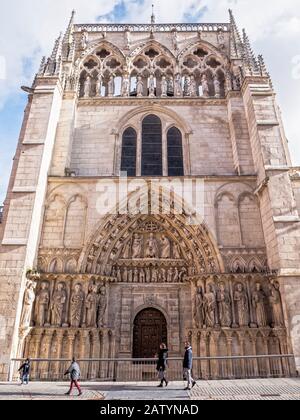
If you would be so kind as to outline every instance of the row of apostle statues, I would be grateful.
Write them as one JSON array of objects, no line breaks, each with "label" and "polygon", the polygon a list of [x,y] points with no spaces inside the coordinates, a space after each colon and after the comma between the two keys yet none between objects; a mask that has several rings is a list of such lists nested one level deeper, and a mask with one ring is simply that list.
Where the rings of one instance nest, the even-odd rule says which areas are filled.
[{"label": "row of apostle statues", "polygon": [[[122,78],[120,95],[123,97],[133,96],[142,97],[148,96],[153,98],[157,96],[158,86],[160,87],[160,97],[165,98],[169,96],[182,97],[194,97],[201,96],[205,98],[213,96],[217,98],[221,98],[221,84],[218,76],[214,75],[212,82],[213,88],[213,95],[209,85],[209,81],[206,74],[202,74],[200,87],[193,75],[185,75],[183,78],[179,73],[174,77],[163,75],[159,81],[153,74],[146,78],[140,75],[136,76],[135,87],[131,93],[131,78],[128,73],[125,73]],[[96,97],[100,97],[105,96],[112,97],[116,95],[116,83],[114,74],[113,73],[106,82],[103,75],[99,73],[96,80],[89,75],[87,75],[83,83],[83,97],[86,98],[93,96],[92,92],[94,92]],[[105,93],[103,96],[103,89],[106,85]]]},{"label": "row of apostle statues", "polygon": [[268,291],[266,292],[260,283],[256,283],[254,289],[249,294],[246,287],[241,283],[236,283],[232,295],[223,281],[217,287],[213,284],[208,284],[206,288],[199,287],[195,295],[194,314],[194,318],[197,328],[213,328],[217,327],[230,328],[256,327],[260,328],[267,327],[284,327],[284,321],[280,291],[279,290],[279,284],[275,282],[268,285]]},{"label": "row of apostle statues", "polygon": [[132,268],[125,267],[121,268],[122,267],[113,267],[112,276],[117,282],[122,283],[122,282],[127,283],[180,283],[185,281],[188,271],[185,267],[175,268],[171,267],[167,268],[151,267],[146,267],[142,268],[138,267]]},{"label": "row of apostle statues", "polygon": [[100,328],[104,326],[104,321],[107,305],[107,294],[105,285],[99,285],[92,283],[89,285],[87,294],[84,292],[82,283],[76,283],[73,289],[70,293],[70,297],[68,300],[68,292],[65,282],[59,282],[51,294],[48,281],[41,282],[39,289],[36,293],[36,283],[28,280],[25,292],[20,326],[27,329],[31,325],[39,327],[69,327],[77,328],[81,327],[94,328]]},{"label": "row of apostle statues", "polygon": [[166,235],[162,235],[158,237],[153,233],[151,233],[147,236],[138,233],[134,233],[132,240],[127,243],[124,248],[122,258],[127,259],[138,259],[142,258],[151,259],[181,259],[181,251],[180,247],[178,243],[171,243],[170,239]]}]

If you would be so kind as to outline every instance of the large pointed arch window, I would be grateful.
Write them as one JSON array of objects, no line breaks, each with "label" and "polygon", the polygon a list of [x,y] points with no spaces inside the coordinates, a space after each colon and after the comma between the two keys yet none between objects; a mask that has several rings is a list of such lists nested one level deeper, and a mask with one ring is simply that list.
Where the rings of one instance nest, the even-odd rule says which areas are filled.
[{"label": "large pointed arch window", "polygon": [[150,115],[145,117],[142,124],[142,176],[163,176],[162,151],[162,126],[161,121],[156,115]]},{"label": "large pointed arch window", "polygon": [[137,134],[134,129],[130,127],[125,130],[123,136],[122,143],[121,172],[127,172],[127,176],[131,177],[136,176],[136,164],[137,142]]},{"label": "large pointed arch window", "polygon": [[168,162],[168,176],[184,176],[183,150],[182,143],[182,135],[179,129],[172,127],[167,134],[167,140]]}]

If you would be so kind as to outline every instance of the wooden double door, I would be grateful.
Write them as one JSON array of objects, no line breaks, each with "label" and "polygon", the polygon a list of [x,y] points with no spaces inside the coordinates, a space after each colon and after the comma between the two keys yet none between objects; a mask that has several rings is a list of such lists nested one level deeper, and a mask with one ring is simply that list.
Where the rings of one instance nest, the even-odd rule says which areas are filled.
[{"label": "wooden double door", "polygon": [[164,342],[167,346],[167,323],[165,317],[159,310],[153,308],[149,308],[140,312],[135,318],[133,332],[133,358],[153,358],[157,352],[158,353],[160,344]]}]

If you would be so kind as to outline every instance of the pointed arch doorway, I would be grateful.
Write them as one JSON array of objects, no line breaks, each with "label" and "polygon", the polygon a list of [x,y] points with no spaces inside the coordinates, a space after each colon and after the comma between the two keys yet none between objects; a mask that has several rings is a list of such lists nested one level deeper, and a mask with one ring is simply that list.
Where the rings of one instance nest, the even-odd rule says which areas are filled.
[{"label": "pointed arch doorway", "polygon": [[153,358],[158,351],[161,343],[165,343],[167,346],[167,324],[165,316],[158,310],[154,308],[147,308],[138,313],[134,320],[133,331],[133,358]]}]

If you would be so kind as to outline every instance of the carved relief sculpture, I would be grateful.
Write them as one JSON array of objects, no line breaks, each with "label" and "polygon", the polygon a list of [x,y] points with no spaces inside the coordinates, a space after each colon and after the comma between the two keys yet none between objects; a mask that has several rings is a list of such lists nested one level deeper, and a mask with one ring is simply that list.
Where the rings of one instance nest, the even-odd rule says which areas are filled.
[{"label": "carved relief sculpture", "polygon": [[71,296],[70,307],[70,323],[71,327],[78,328],[80,327],[82,316],[84,300],[84,293],[82,290],[82,285],[78,283],[74,286],[74,291]]},{"label": "carved relief sculpture", "polygon": [[169,239],[164,235],[163,235],[161,239],[161,258],[165,259],[169,259],[171,256],[171,244]]},{"label": "carved relief sculpture", "polygon": [[145,257],[148,258],[158,258],[158,246],[157,241],[153,233],[151,233],[147,242]]},{"label": "carved relief sculpture", "polygon": [[49,306],[50,299],[49,288],[49,284],[46,282],[42,282],[40,291],[38,293],[36,298],[35,325],[42,327],[43,326],[47,323],[47,317]]},{"label": "carved relief sculpture", "polygon": [[138,234],[134,234],[133,238],[132,249],[132,259],[141,258],[142,248],[143,244],[143,240],[142,236]]},{"label": "carved relief sculpture", "polygon": [[66,303],[67,299],[67,294],[65,288],[65,284],[61,282],[57,284],[57,286],[55,291],[52,297],[51,306],[51,325],[59,327],[62,325],[63,321],[63,316]]},{"label": "carved relief sculpture", "polygon": [[232,321],[232,310],[230,293],[226,290],[225,284],[222,281],[219,285],[219,288],[217,294],[218,309],[220,324],[223,327],[227,327],[227,328],[231,327]]}]

